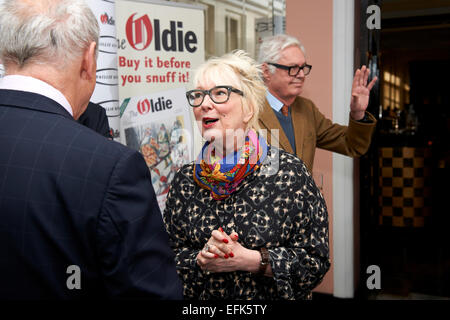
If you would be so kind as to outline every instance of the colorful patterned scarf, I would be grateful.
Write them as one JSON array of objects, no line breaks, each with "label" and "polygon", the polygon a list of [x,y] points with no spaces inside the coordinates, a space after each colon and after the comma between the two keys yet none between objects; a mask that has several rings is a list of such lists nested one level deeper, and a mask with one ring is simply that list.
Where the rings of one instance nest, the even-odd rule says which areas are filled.
[{"label": "colorful patterned scarf", "polygon": [[245,139],[244,145],[241,149],[236,151],[222,159],[214,160],[214,151],[209,142],[206,142],[194,166],[194,180],[200,187],[210,191],[212,196],[216,200],[221,200],[230,196],[237,188],[244,178],[260,167],[267,154],[267,144],[265,140],[262,136],[258,136],[253,130],[249,130]]}]

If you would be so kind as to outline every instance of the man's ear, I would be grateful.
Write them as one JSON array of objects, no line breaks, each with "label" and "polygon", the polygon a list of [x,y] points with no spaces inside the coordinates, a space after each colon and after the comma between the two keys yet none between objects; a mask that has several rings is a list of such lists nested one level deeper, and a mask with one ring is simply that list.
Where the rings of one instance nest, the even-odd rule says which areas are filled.
[{"label": "man's ear", "polygon": [[81,66],[81,77],[86,80],[91,80],[96,77],[96,48],[97,44],[95,42],[91,42],[88,48],[85,49]]}]

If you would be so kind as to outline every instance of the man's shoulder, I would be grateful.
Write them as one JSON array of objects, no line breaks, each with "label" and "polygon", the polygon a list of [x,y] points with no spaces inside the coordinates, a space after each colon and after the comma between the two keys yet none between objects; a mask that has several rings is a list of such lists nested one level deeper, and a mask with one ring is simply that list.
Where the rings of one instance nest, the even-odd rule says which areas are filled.
[{"label": "man's shoulder", "polygon": [[307,107],[310,109],[316,108],[314,102],[310,99],[304,97],[298,96],[295,99],[293,104],[295,105],[299,105]]},{"label": "man's shoulder", "polygon": [[77,153],[83,153],[88,150],[97,156],[105,158],[105,161],[111,160],[116,161],[120,158],[138,152],[116,141],[108,139],[87,127],[75,121],[68,119],[63,119],[58,127],[62,135],[73,135],[73,138],[70,142],[70,152]]},{"label": "man's shoulder", "polygon": [[[37,108],[12,107],[13,112],[9,112],[7,117],[1,120],[4,122],[9,121],[11,129],[7,134],[12,137],[19,135],[30,137],[30,141],[34,141],[36,146],[41,144],[45,144],[48,150],[52,150],[56,157],[66,155],[65,158],[68,159],[69,155],[76,158],[80,158],[76,154],[82,155],[93,154],[100,157],[111,158],[118,158],[122,155],[137,152],[117,142],[108,139],[76,121],[68,115],[65,114]],[[55,110],[60,111],[61,107],[50,100],[43,101],[55,105]],[[29,119],[29,124],[20,131],[21,126],[20,123],[25,121]],[[33,96],[39,97],[37,94]],[[16,126],[11,124],[19,124]],[[62,150],[65,150],[62,155]]]},{"label": "man's shoulder", "polygon": [[300,115],[305,119],[309,119],[307,123],[311,124],[318,119],[320,119],[324,116],[316,106],[312,100],[307,98],[298,96],[292,105],[294,112],[294,116],[296,115]]}]

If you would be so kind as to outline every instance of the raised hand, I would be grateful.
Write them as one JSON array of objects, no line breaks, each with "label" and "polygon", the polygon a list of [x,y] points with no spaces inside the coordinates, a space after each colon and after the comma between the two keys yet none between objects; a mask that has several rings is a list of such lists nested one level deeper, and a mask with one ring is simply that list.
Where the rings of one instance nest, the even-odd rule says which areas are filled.
[{"label": "raised hand", "polygon": [[369,101],[370,90],[371,90],[377,80],[376,75],[368,85],[367,84],[368,79],[370,71],[364,64],[361,69],[357,69],[354,76],[352,87],[351,97],[350,112],[351,117],[355,120],[361,120],[364,116],[365,111],[367,108]]}]

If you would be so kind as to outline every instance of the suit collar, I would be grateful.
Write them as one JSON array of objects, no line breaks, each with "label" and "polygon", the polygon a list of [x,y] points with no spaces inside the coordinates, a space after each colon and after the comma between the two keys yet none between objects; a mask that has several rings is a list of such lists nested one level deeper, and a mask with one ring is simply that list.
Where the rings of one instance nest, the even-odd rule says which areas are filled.
[{"label": "suit collar", "polygon": [[29,76],[13,74],[14,75],[8,75],[1,79],[0,80],[0,89],[23,91],[39,94],[43,95],[55,101],[65,108],[73,116],[73,111],[72,107],[67,99],[63,94],[63,93],[50,84],[40,79]]},{"label": "suit collar", "polygon": [[73,120],[73,118],[67,110],[61,105],[55,101],[49,98],[39,94],[29,92],[14,90],[0,89],[0,108],[2,105],[33,110],[50,113],[58,114]]}]

